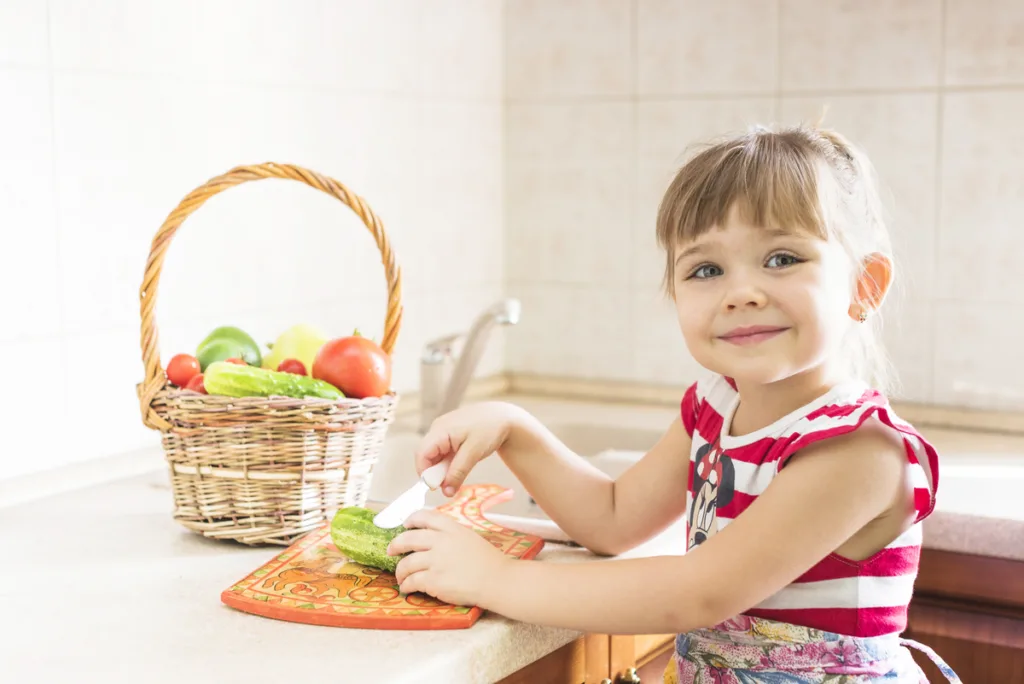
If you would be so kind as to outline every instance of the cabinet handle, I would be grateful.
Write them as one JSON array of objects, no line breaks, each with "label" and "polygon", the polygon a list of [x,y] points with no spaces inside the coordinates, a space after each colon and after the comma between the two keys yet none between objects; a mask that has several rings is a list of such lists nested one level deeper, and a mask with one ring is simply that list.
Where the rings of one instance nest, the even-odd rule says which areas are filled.
[{"label": "cabinet handle", "polygon": [[642,682],[634,667],[630,667],[625,672],[618,675],[615,681],[615,684],[642,684]]}]

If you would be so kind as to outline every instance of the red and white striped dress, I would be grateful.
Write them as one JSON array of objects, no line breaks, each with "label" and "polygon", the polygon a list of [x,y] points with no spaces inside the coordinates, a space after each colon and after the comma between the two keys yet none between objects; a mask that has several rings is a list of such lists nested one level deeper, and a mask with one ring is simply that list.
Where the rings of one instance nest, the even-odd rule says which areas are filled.
[{"label": "red and white striped dress", "polygon": [[883,395],[857,381],[835,387],[825,395],[756,432],[739,436],[729,436],[729,426],[740,398],[731,380],[716,374],[689,387],[681,403],[682,420],[692,440],[687,501],[687,549],[697,545],[736,518],[763,492],[790,457],[811,443],[853,431],[873,416],[900,434],[905,446],[910,479],[914,486],[915,524],[873,557],[858,562],[832,553],[790,584],[744,614],[789,623],[845,635],[868,637],[902,633],[906,627],[907,611],[917,573],[922,540],[921,521],[933,510],[938,479],[937,452],[914,428],[896,416]]}]

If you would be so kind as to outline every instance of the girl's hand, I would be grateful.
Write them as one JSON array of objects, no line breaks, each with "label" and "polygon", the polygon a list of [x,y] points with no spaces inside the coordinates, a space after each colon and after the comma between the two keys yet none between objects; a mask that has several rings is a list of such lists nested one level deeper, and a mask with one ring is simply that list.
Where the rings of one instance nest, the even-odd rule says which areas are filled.
[{"label": "girl's hand", "polygon": [[513,405],[502,402],[481,402],[456,409],[437,418],[421,441],[415,455],[416,471],[421,473],[429,467],[446,459],[450,459],[445,479],[441,486],[443,493],[450,497],[454,495],[476,463],[498,450],[504,443],[521,409]]},{"label": "girl's hand", "polygon": [[423,592],[449,604],[466,606],[482,606],[487,602],[486,589],[502,585],[499,578],[510,558],[486,541],[483,537],[446,515],[432,510],[421,510],[409,517],[405,524],[408,529],[393,540],[388,547],[388,555],[410,554],[397,563],[396,576],[401,593]]}]

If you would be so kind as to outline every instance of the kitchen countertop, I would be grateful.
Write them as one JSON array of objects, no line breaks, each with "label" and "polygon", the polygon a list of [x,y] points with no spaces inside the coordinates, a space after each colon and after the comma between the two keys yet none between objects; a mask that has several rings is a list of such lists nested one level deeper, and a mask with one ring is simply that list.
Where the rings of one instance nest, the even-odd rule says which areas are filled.
[{"label": "kitchen countertop", "polygon": [[[218,683],[244,681],[254,683],[322,679],[335,682],[490,683],[526,666],[579,636],[574,631],[534,626],[486,614],[470,629],[435,631],[368,630],[312,626],[264,618],[231,609],[220,602],[220,592],[281,550],[276,547],[255,548],[204,539],[173,522],[166,470],[154,472],[0,509],[4,561],[0,566],[0,605],[7,624],[0,652],[5,682],[75,682]],[[601,562],[583,549],[548,542],[537,559],[552,562]],[[670,530],[629,555],[672,553],[683,534]]]},{"label": "kitchen countertop", "polygon": [[[278,548],[255,548],[204,539],[175,524],[171,517],[171,496],[160,453],[98,463],[102,474],[70,469],[63,478],[48,473],[46,485],[62,493],[40,498],[31,481],[0,486],[0,537],[5,542],[0,572],[0,612],[18,619],[17,629],[7,627],[0,651],[5,674],[14,682],[267,682],[326,675],[334,681],[411,682],[493,682],[533,662],[579,636],[577,632],[527,625],[487,613],[470,629],[445,631],[388,631],[317,627],[263,618],[234,610],[220,603],[220,593],[278,552]],[[924,432],[939,448],[942,465],[938,507],[924,525],[925,547],[1024,560],[1024,508],[1018,495],[1024,483],[1024,437],[924,428]],[[534,398],[512,397],[535,412],[582,454],[601,448],[627,452],[647,446],[674,415],[672,408]],[[629,556],[681,553],[682,521]],[[601,562],[583,549],[549,543],[537,559],[552,562]],[[103,483],[114,471],[132,475]],[[409,444],[399,440],[396,448],[404,455]]]}]

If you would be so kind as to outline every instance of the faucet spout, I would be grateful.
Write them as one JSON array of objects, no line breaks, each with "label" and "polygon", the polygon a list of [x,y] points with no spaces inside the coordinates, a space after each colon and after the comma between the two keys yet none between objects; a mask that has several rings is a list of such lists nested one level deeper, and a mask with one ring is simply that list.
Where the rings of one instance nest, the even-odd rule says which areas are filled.
[{"label": "faucet spout", "polygon": [[[420,429],[425,431],[436,416],[453,410],[461,404],[493,328],[497,325],[514,325],[518,323],[521,312],[521,303],[517,299],[509,298],[498,301],[479,314],[465,335],[450,335],[433,341],[427,345],[421,360],[422,375],[421,392],[421,420]],[[461,339],[462,344],[453,368],[454,348]]]},{"label": "faucet spout", "polygon": [[458,407],[462,400],[485,348],[491,331],[495,325],[514,325],[518,323],[521,311],[521,303],[518,299],[509,298],[496,303],[480,314],[474,322],[467,334],[440,407],[441,415]]}]

